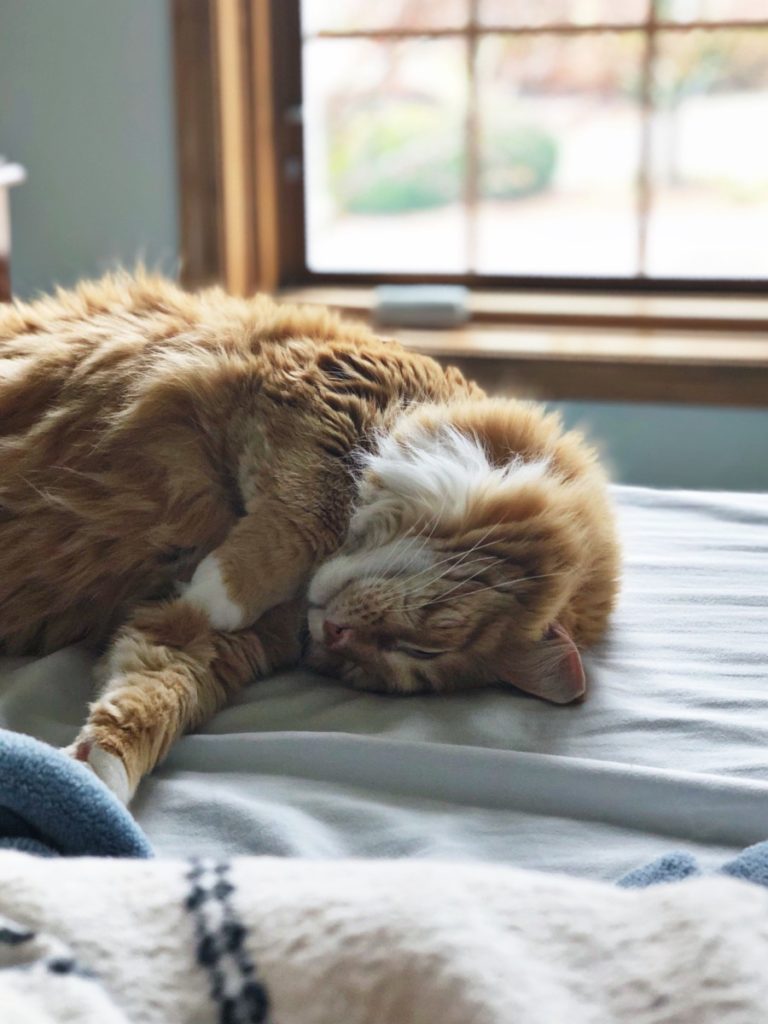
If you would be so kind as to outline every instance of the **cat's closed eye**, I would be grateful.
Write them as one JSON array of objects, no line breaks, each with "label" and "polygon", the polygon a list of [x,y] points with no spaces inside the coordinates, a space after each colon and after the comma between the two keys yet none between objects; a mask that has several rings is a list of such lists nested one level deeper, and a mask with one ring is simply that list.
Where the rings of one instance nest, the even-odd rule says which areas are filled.
[{"label": "cat's closed eye", "polygon": [[414,647],[400,644],[396,649],[410,657],[421,660],[431,660],[446,652],[440,650],[432,650]]},{"label": "cat's closed eye", "polygon": [[378,645],[381,650],[402,653],[411,658],[422,660],[428,660],[433,659],[446,652],[442,649],[417,647],[400,641],[395,637],[391,635],[380,636],[378,640]]}]

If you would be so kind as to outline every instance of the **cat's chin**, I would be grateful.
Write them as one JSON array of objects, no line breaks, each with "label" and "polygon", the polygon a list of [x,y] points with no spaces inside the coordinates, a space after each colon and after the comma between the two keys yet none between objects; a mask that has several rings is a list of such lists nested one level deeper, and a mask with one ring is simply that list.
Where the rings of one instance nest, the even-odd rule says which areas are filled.
[{"label": "cat's chin", "polygon": [[340,679],[344,661],[341,657],[332,655],[324,646],[313,639],[310,634],[302,656],[302,662],[304,666],[322,675]]},{"label": "cat's chin", "polygon": [[389,685],[366,672],[365,667],[333,653],[310,638],[302,659],[303,665],[316,673],[357,691],[381,694],[391,694],[397,692],[397,688]]}]

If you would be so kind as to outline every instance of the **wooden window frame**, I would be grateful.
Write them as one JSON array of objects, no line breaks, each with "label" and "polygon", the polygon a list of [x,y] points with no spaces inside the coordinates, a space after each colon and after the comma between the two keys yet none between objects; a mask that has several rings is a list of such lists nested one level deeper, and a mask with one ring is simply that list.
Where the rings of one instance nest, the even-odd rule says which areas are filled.
[{"label": "wooden window frame", "polygon": [[[286,41],[299,25],[290,21],[291,14],[298,18],[298,2],[277,0],[172,0],[180,221],[181,279],[189,288],[219,282],[236,295],[259,290],[273,291],[286,281],[300,281],[299,264],[303,259],[303,185],[300,175],[285,175],[297,151],[301,160],[301,123],[289,114],[300,109],[300,96],[295,95],[301,55],[291,51]],[[275,53],[281,54],[280,62],[272,60]]]},{"label": "wooden window frame", "polygon": [[[454,336],[406,332],[403,340],[436,356],[460,363],[466,371],[487,380],[508,381],[511,372],[541,397],[698,402],[768,406],[768,284],[764,281],[493,276],[470,274],[380,274],[312,273],[306,265],[299,0],[172,0],[180,199],[181,277],[187,287],[221,282],[234,295],[260,291],[281,292],[298,301],[322,302],[358,316],[369,316],[374,305],[371,285],[382,283],[459,283],[472,288],[473,322]],[[532,328],[545,331],[545,341],[534,344],[514,332]],[[582,352],[575,352],[568,329],[581,331]],[[749,347],[728,345],[728,338],[741,339],[751,334]],[[493,327],[508,324],[506,348]],[[606,344],[606,331],[613,331],[614,345]]]}]

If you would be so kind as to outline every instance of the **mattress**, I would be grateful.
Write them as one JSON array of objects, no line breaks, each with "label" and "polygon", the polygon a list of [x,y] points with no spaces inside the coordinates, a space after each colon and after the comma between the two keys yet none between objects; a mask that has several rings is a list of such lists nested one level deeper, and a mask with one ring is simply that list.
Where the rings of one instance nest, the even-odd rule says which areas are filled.
[{"label": "mattress", "polygon": [[[495,862],[610,880],[670,849],[690,850],[708,867],[768,833],[768,495],[663,491],[615,487],[626,561],[620,603],[607,639],[584,658],[591,686],[584,705],[556,708],[508,689],[468,692],[445,697],[390,697],[357,693],[303,671],[285,673],[251,685],[199,733],[181,739],[161,768],[142,784],[132,808],[159,854],[265,854],[312,858],[359,857],[411,857]],[[82,720],[91,685],[91,660],[82,650],[70,647],[41,659],[0,660],[0,724],[61,746],[70,742]]]}]

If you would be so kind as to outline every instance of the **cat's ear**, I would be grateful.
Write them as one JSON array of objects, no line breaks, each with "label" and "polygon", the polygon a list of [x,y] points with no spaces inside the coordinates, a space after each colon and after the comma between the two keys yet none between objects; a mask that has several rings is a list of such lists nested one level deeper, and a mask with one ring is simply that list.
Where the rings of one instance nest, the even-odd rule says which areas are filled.
[{"label": "cat's ear", "polygon": [[550,628],[544,638],[529,651],[514,661],[506,672],[504,681],[526,692],[553,703],[566,704],[582,699],[586,691],[586,680],[580,653],[569,633],[560,624],[555,623]]}]

